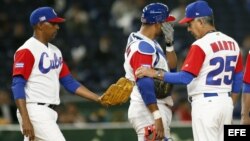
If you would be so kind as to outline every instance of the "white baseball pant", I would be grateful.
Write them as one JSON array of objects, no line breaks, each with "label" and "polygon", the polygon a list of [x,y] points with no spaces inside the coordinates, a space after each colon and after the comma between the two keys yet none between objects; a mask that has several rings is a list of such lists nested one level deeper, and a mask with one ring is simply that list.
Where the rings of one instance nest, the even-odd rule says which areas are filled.
[{"label": "white baseball pant", "polygon": [[[29,116],[30,119],[34,129],[35,139],[35,141],[65,141],[65,139],[56,122],[58,117],[58,116],[57,112],[50,108],[44,105],[39,105],[36,103],[28,103],[26,104]],[[20,114],[18,110],[17,111],[17,117],[20,124],[21,132],[22,130],[22,119]],[[24,137],[24,141],[28,141],[30,140],[26,137]]]}]

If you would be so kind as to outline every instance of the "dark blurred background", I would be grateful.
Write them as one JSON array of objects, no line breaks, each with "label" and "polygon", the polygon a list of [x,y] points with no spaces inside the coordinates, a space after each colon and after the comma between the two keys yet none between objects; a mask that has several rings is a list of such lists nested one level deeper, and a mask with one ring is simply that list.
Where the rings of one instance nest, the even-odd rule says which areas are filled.
[{"label": "dark blurred background", "polygon": [[[13,56],[17,48],[21,46],[28,38],[32,36],[32,29],[29,23],[29,16],[32,11],[38,7],[43,6],[49,6],[53,7],[59,16],[66,18],[66,22],[60,25],[60,29],[56,38],[53,43],[61,49],[65,60],[75,78],[91,90],[100,94],[111,84],[115,82],[119,77],[124,76],[123,61],[123,54],[126,44],[127,38],[130,32],[139,30],[140,24],[140,16],[143,7],[152,2],[162,2],[168,5],[174,16],[179,20],[184,16],[186,4],[193,0],[1,0],[0,3],[0,96],[0,124],[8,124],[17,123],[15,112],[16,108],[11,93],[12,70]],[[244,60],[250,48],[250,0],[208,0],[209,5],[213,8],[215,17],[215,23],[218,30],[229,35],[237,40],[242,50]],[[106,108],[71,95],[62,88],[61,93],[61,104],[57,109],[59,116],[58,123],[82,123],[105,122],[127,122],[127,111],[128,103],[121,106]],[[175,105],[173,109],[174,114],[173,121],[190,122],[190,104],[187,100],[186,86],[175,86],[173,97],[175,101]],[[190,44],[195,40],[187,31],[185,26],[181,26],[175,23],[175,47],[178,57],[178,69],[180,69]],[[235,106],[234,119],[240,119],[240,102]],[[162,38],[158,39],[162,44]]]}]

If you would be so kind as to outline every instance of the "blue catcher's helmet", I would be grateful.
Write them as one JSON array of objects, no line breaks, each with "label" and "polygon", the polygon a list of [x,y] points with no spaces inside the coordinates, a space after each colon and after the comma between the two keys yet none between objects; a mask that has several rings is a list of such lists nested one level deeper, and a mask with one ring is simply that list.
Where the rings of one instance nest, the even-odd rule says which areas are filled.
[{"label": "blue catcher's helmet", "polygon": [[174,21],[175,19],[175,17],[171,16],[169,16],[169,11],[168,7],[164,4],[160,3],[152,3],[148,5],[143,8],[143,11],[141,17],[141,22],[144,23],[150,24],[161,23],[167,21],[167,22]]}]

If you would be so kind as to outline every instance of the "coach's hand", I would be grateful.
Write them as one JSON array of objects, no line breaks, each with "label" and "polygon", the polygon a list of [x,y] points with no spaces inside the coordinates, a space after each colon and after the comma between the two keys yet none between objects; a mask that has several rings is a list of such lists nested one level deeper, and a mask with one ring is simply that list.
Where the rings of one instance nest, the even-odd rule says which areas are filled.
[{"label": "coach's hand", "polygon": [[162,121],[162,118],[157,119],[155,120],[155,124],[156,138],[157,140],[161,140],[164,139],[164,129]]},{"label": "coach's hand", "polygon": [[23,131],[23,135],[29,138],[29,141],[34,141],[35,140],[35,136],[33,127],[29,119],[23,119],[23,126],[22,124]]},{"label": "coach's hand", "polygon": [[142,66],[138,68],[135,73],[136,77],[141,78],[145,76],[153,78],[156,78],[157,76],[157,71],[151,68],[146,67]]}]

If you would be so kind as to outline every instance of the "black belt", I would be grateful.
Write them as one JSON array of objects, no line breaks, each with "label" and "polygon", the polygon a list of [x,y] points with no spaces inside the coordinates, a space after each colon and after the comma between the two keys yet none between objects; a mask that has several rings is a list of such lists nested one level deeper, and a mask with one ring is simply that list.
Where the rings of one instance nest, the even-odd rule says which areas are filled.
[{"label": "black belt", "polygon": [[[53,104],[49,104],[48,107],[52,109],[56,109],[54,108],[58,105]],[[48,103],[36,103],[39,105],[46,105]]]}]

